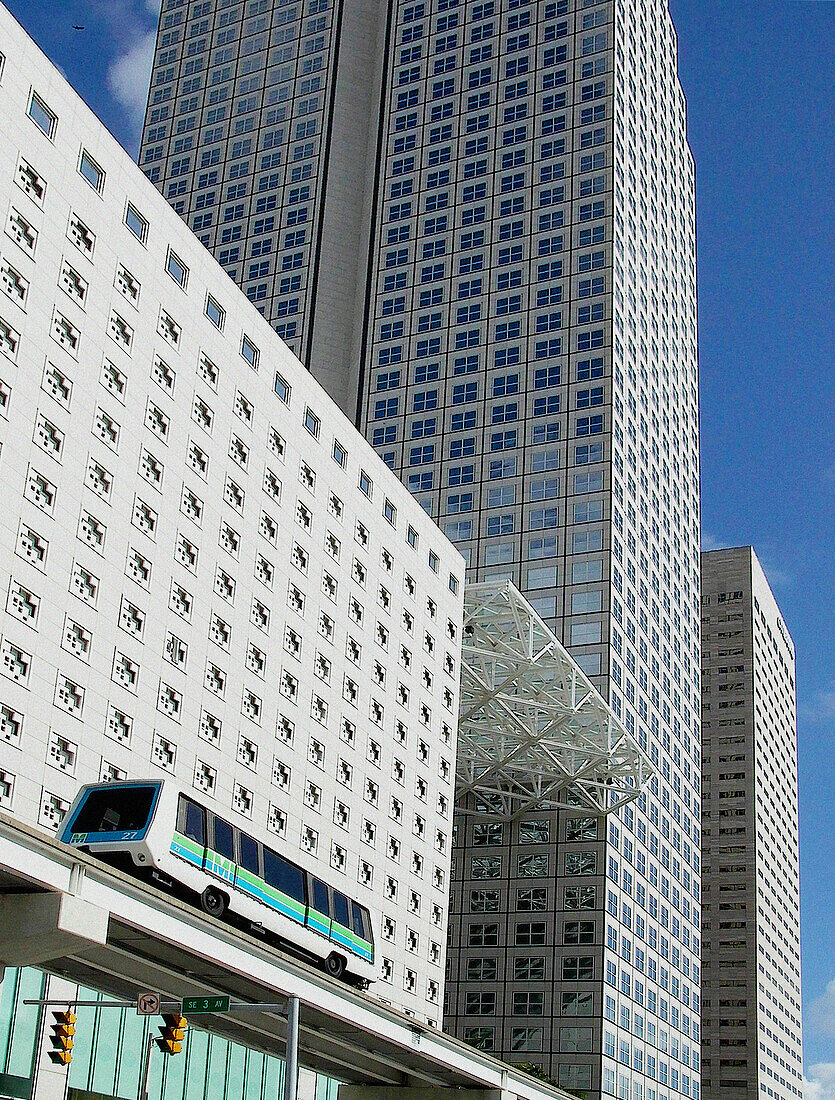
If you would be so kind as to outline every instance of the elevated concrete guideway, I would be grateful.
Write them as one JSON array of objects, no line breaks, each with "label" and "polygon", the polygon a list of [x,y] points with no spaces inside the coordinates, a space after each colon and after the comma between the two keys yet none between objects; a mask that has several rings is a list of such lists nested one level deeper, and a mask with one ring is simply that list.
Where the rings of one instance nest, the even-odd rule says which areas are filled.
[{"label": "elevated concrete guideway", "polygon": [[[569,1100],[567,1094],[386,1006],[372,995],[360,993],[174,898],[63,845],[4,815],[0,815],[0,964],[34,965],[121,998],[132,999],[143,989],[172,999],[204,993],[229,994],[235,1001],[274,1002],[295,994],[301,1000],[300,1064],[353,1086],[472,1090],[506,1100]],[[279,1012],[252,1012],[237,1016],[221,1014],[206,1018],[207,1028],[268,1054],[285,1054],[285,1020]]]}]

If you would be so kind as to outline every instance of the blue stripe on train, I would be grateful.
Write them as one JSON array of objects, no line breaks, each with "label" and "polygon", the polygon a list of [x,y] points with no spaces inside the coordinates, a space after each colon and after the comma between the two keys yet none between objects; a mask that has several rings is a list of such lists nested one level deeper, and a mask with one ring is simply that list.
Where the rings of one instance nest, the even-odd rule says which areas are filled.
[{"label": "blue stripe on train", "polygon": [[306,924],[316,931],[326,936],[329,935],[330,930],[329,925],[326,920],[322,919],[314,910],[313,912],[309,912]]},{"label": "blue stripe on train", "polygon": [[237,881],[235,884],[237,889],[246,894],[262,902],[271,908],[289,917],[297,923],[302,924],[304,923],[303,919],[294,910],[287,906],[279,900],[268,895],[259,887],[244,881]]},{"label": "blue stripe on train", "polygon": [[204,868],[202,859],[198,859],[191,851],[182,845],[174,838],[171,843],[170,851],[175,855],[185,860],[200,869]]},{"label": "blue stripe on train", "polygon": [[[324,925],[320,925],[313,914],[309,914],[305,924],[316,931],[329,936],[331,940],[343,946],[348,950],[369,962],[372,962],[372,953],[362,946],[354,943],[337,928],[332,927],[329,933]],[[299,924],[303,923],[295,912],[248,883],[239,882],[234,885],[242,892],[255,898]],[[203,869],[203,863],[190,851],[181,845],[176,840],[172,840],[171,847],[172,854],[184,859],[194,866]]]}]

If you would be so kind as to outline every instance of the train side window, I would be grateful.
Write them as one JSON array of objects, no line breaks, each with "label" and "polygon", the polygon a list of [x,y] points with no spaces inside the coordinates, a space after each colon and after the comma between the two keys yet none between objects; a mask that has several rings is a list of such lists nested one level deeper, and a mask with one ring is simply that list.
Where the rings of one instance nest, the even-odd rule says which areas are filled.
[{"label": "train side window", "polygon": [[335,890],[333,891],[334,909],[334,918],[338,923],[347,928],[350,928],[348,902],[347,898],[339,892]]},{"label": "train side window", "polygon": [[233,828],[229,823],[217,817],[213,817],[213,827],[214,841],[213,850],[223,857],[233,862],[235,861]]},{"label": "train side window", "polygon": [[205,846],[205,834],[204,811],[200,806],[184,796],[180,796],[180,811],[181,827],[185,836],[202,847]]},{"label": "train side window", "polygon": [[312,906],[316,911],[325,915],[330,915],[330,911],[328,887],[324,883],[313,877]]},{"label": "train side window", "polygon": [[264,848],[264,876],[267,883],[304,905],[305,901],[304,874],[298,866],[289,862],[268,848]]},{"label": "train side window", "polygon": [[362,914],[365,931],[363,938],[367,941],[373,943],[373,932],[371,915],[368,909],[363,906],[358,906]]},{"label": "train side window", "polygon": [[362,939],[367,939],[366,933],[363,920],[363,911],[361,906],[352,901],[351,906],[353,930],[356,935]]},{"label": "train side window", "polygon": [[248,835],[242,832],[239,835],[240,857],[239,863],[242,867],[256,876],[260,876],[259,857],[259,847],[258,842]]}]

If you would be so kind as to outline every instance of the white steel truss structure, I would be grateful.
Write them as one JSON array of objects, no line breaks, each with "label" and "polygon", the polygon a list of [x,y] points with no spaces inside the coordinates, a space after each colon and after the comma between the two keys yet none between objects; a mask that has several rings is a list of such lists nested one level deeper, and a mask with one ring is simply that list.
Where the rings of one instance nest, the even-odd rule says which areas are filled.
[{"label": "white steel truss structure", "polygon": [[456,801],[459,811],[483,813],[510,819],[540,808],[581,807],[603,815],[634,799],[654,770],[648,758],[547,625],[511,582],[503,580],[471,584],[466,587],[456,779]]}]

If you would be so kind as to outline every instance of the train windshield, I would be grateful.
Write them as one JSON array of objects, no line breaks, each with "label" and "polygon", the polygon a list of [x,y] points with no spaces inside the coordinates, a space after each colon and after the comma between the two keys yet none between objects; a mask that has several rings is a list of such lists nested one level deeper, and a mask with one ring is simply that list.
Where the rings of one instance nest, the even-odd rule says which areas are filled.
[{"label": "train windshield", "polygon": [[159,789],[158,785],[129,785],[116,784],[90,790],[71,824],[71,832],[88,834],[144,830],[147,824]]}]

